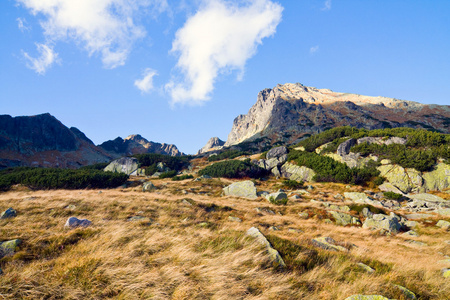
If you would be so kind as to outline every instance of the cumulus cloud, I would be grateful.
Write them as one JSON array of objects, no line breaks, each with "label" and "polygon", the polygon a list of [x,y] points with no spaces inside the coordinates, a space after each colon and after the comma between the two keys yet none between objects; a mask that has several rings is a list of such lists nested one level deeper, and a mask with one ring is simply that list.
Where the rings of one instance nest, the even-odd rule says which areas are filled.
[{"label": "cumulus cloud", "polygon": [[239,5],[230,1],[216,0],[204,2],[202,7],[192,16],[188,19],[182,28],[177,31],[171,52],[179,56],[175,71],[180,71],[180,78],[174,78],[166,86],[166,90],[170,93],[173,103],[199,104],[209,99],[214,87],[215,80],[220,73],[238,70],[242,74],[247,60],[255,54],[258,45],[262,43],[262,39],[271,36],[276,32],[276,28],[281,20],[283,7],[269,0],[246,1],[246,5]]},{"label": "cumulus cloud", "polygon": [[324,3],[324,5],[322,9],[322,10],[326,11],[331,10],[332,4],[332,0],[326,0]]},{"label": "cumulus cloud", "polygon": [[143,27],[135,24],[133,17],[145,6],[156,5],[162,9],[167,5],[166,0],[15,0],[36,15],[42,15],[44,19],[40,23],[44,31],[44,35],[48,41],[66,40],[73,41],[84,48],[90,55],[97,54],[101,56],[104,67],[113,68],[124,64],[135,41],[146,35]]},{"label": "cumulus cloud", "polygon": [[19,30],[23,32],[26,31],[30,30],[30,27],[27,26],[27,23],[26,19],[20,18],[20,17],[15,20],[17,21]]},{"label": "cumulus cloud", "polygon": [[134,84],[141,92],[146,93],[153,89],[153,77],[159,74],[155,70],[148,68],[147,68],[143,73],[143,78],[141,79],[135,80]]},{"label": "cumulus cloud", "polygon": [[41,75],[45,74],[46,70],[50,67],[56,62],[58,58],[58,54],[54,52],[53,47],[43,44],[36,44],[37,50],[40,55],[36,58],[31,57],[28,53],[24,52],[22,53],[27,61],[27,67],[33,70]]},{"label": "cumulus cloud", "polygon": [[317,45],[312,47],[311,46],[310,51],[309,49],[310,54],[314,54],[315,53],[319,50],[319,46]]}]

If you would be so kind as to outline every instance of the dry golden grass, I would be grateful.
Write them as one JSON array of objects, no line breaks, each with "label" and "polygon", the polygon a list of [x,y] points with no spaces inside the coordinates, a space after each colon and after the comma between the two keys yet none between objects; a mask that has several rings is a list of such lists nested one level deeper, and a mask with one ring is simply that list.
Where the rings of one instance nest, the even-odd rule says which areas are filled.
[{"label": "dry golden grass", "polygon": [[[437,262],[450,254],[450,245],[444,242],[450,239],[450,234],[434,226],[419,225],[420,237],[386,236],[359,227],[339,227],[322,221],[327,215],[319,205],[310,203],[310,199],[322,199],[340,203],[331,196],[349,190],[340,184],[316,184],[311,194],[298,200],[292,200],[285,206],[274,206],[262,198],[255,200],[220,196],[222,186],[229,184],[232,180],[215,179],[197,182],[190,180],[175,182],[168,180],[154,180],[158,189],[151,193],[142,193],[140,187],[110,190],[40,191],[16,190],[0,194],[0,211],[12,206],[19,213],[16,218],[0,221],[0,241],[19,238],[24,241],[14,256],[0,258],[0,266],[4,273],[0,278],[0,298],[9,299],[343,299],[353,294],[382,294],[389,298],[404,299],[404,295],[391,284],[400,284],[415,292],[420,299],[447,299],[450,294],[450,281],[441,276],[440,271],[445,266]],[[278,270],[271,267],[264,250],[244,233],[252,226],[258,227],[278,249],[288,264],[288,270]],[[336,253],[315,248],[309,240],[319,236],[331,236],[338,242],[355,244],[348,253]],[[84,229],[66,230],[63,226],[69,215],[93,221],[93,226]],[[357,262],[363,262],[375,268],[376,272],[371,275],[359,270]],[[258,183],[259,190],[270,190],[278,185],[275,180]],[[298,211],[316,211],[316,216],[306,220],[299,217]],[[129,217],[138,215],[148,218],[142,221],[126,221]],[[275,214],[256,212],[257,207],[271,209]],[[424,241],[428,246],[411,245],[408,240]],[[228,216],[240,217],[242,222],[229,221]],[[300,229],[302,233],[290,232],[289,228]],[[281,230],[271,231],[269,226],[275,226]],[[75,205],[74,209],[68,209],[67,205]]]}]

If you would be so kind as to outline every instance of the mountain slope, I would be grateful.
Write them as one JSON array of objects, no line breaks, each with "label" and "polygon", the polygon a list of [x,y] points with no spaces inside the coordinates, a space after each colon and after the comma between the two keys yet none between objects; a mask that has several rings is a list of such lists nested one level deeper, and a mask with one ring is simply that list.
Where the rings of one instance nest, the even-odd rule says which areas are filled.
[{"label": "mountain slope", "polygon": [[445,133],[450,133],[450,106],[436,105],[427,105],[415,102],[383,97],[374,97],[334,92],[330,90],[304,86],[300,83],[294,84],[288,83],[283,85],[278,85],[272,89],[265,89],[258,94],[257,101],[250,109],[246,115],[241,115],[234,119],[232,130],[229,135],[225,146],[235,145],[247,140],[252,140],[262,137],[268,137],[272,142],[281,141],[288,143],[294,143],[306,135],[322,132],[329,128],[347,125],[360,128],[372,129],[396,127],[433,128]]}]

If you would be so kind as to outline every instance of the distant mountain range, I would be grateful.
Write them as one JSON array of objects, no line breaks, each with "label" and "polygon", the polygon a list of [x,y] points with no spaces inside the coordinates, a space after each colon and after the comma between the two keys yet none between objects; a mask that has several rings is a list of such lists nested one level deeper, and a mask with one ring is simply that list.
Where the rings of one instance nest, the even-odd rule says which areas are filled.
[{"label": "distant mountain range", "polygon": [[12,117],[8,115],[0,115],[0,168],[20,166],[29,166],[75,168],[96,163],[107,162],[118,157],[140,153],[158,153],[178,156],[183,154],[174,145],[149,142],[139,135],[131,135],[124,140],[119,137],[112,141],[105,142],[97,146],[83,133],[75,127],[68,128],[53,116],[47,113],[34,116],[28,116]]},{"label": "distant mountain range", "polygon": [[[450,105],[428,105],[415,102],[383,97],[376,97],[334,92],[328,89],[320,89],[305,86],[299,83],[294,84],[288,83],[283,85],[278,85],[272,89],[264,89],[258,94],[256,103],[252,106],[246,115],[240,115],[234,120],[232,128],[224,147],[229,147],[244,142],[249,142],[271,144],[278,142],[285,144],[293,144],[312,134],[318,133],[330,128],[341,126],[350,126],[369,129],[397,127],[404,127],[433,129],[445,133],[450,133]],[[208,145],[202,148],[203,153],[212,150],[217,150],[217,144],[212,147]]]}]

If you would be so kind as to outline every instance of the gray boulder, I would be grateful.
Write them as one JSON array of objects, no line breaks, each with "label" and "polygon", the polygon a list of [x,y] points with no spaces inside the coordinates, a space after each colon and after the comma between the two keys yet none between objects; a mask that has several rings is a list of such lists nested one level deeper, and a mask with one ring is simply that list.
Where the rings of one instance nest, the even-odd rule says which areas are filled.
[{"label": "gray boulder", "polygon": [[277,192],[266,195],[265,197],[270,203],[278,205],[282,204],[286,204],[288,200],[288,197],[286,193],[284,192]]},{"label": "gray boulder", "polygon": [[69,217],[64,226],[66,228],[71,228],[69,229],[80,227],[87,227],[91,225],[92,223],[92,222],[86,219],[79,219],[75,217]]},{"label": "gray boulder", "polygon": [[156,189],[155,185],[150,181],[143,183],[143,192],[148,192],[152,191]]},{"label": "gray boulder", "polygon": [[361,223],[359,219],[352,216],[348,214],[340,212],[334,211],[329,211],[329,212],[333,217],[336,221],[336,224],[344,226],[352,224],[356,225]]},{"label": "gray boulder", "polygon": [[224,188],[223,189],[224,194],[227,195],[232,196],[243,197],[252,199],[256,199],[257,197],[257,191],[255,186],[253,182],[249,180],[247,181],[236,182]]},{"label": "gray boulder", "polygon": [[17,213],[16,214],[16,210],[14,210],[14,209],[10,207],[11,208],[9,208],[0,214],[0,219],[4,219],[16,217]]},{"label": "gray boulder", "polygon": [[312,243],[317,247],[327,250],[336,251],[348,251],[348,249],[344,247],[337,245],[335,240],[330,237],[317,237],[319,238],[312,239]]},{"label": "gray boulder", "polygon": [[136,158],[130,157],[122,157],[112,162],[106,167],[105,167],[104,171],[109,171],[117,173],[124,173],[128,175],[136,175],[137,173],[138,165],[138,161]]},{"label": "gray boulder", "polygon": [[313,170],[304,166],[300,166],[293,164],[289,163],[285,163],[281,168],[281,172],[282,176],[291,180],[309,182],[313,180],[313,178],[316,174]]},{"label": "gray boulder", "polygon": [[338,146],[337,150],[337,154],[340,156],[345,156],[349,154],[350,152],[350,148],[355,145],[356,145],[357,141],[355,139],[351,138],[343,142]]},{"label": "gray boulder", "polygon": [[255,227],[251,227],[247,232],[246,234],[252,237],[254,237],[257,242],[266,248],[270,260],[274,266],[284,268],[286,267],[285,263],[282,258],[278,251],[272,247],[270,243],[262,233]]},{"label": "gray boulder", "polygon": [[0,258],[5,257],[3,256],[13,255],[15,251],[16,247],[18,247],[21,243],[22,241],[19,239],[13,239],[15,240],[3,241],[5,242],[0,242]]},{"label": "gray boulder", "polygon": [[367,228],[380,229],[385,230],[391,233],[398,233],[402,226],[399,222],[399,220],[397,216],[389,216],[381,214],[374,214],[372,218],[368,218],[364,221],[363,226],[363,228]]},{"label": "gray boulder", "polygon": [[288,150],[285,146],[281,146],[279,147],[273,148],[268,151],[266,155],[266,158],[269,159],[274,158],[278,159],[286,156],[287,158]]},{"label": "gray boulder", "polygon": [[450,229],[450,222],[443,220],[439,220],[436,225],[438,227],[448,230]]}]

